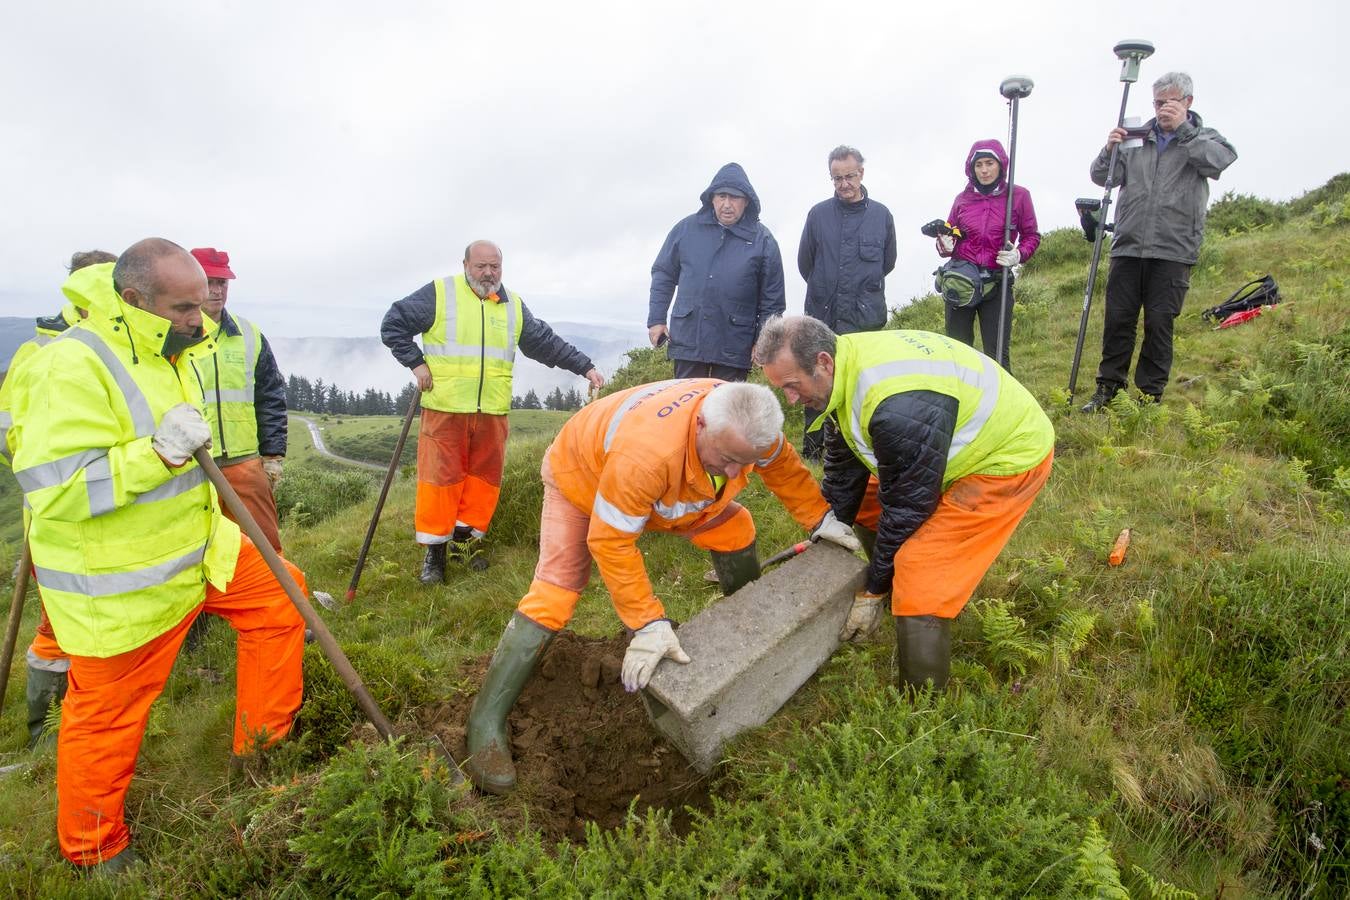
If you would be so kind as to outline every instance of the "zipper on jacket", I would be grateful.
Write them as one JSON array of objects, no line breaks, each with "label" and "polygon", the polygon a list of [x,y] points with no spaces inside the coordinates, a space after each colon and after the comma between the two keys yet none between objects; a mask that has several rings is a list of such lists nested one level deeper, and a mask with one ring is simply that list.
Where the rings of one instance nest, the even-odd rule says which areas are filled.
[{"label": "zipper on jacket", "polygon": [[477,412],[482,413],[482,398],[485,378],[486,330],[485,306],[486,300],[480,298],[480,375],[477,399]]}]

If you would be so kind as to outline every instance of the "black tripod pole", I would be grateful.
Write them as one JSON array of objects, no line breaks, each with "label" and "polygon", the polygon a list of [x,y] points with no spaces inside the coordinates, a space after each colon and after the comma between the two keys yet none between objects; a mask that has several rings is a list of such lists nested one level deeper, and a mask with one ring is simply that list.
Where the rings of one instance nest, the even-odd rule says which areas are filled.
[{"label": "black tripod pole", "polygon": [[[1017,130],[1019,106],[1019,100],[1028,96],[1035,85],[1031,79],[1023,76],[1011,76],[1001,83],[1000,92],[1010,103],[1009,162],[1006,180],[1005,215],[1002,250],[1013,250],[1012,240]],[[998,329],[996,341],[996,361],[1007,370],[1008,366],[1005,335],[1009,329],[1007,318],[1010,314],[1010,267],[1002,267]]]},{"label": "black tripod pole", "polygon": [[[1073,400],[1094,290],[1101,257],[1111,201],[1111,195],[1115,185],[1115,170],[1119,155],[1120,143],[1112,145],[1108,163],[1103,194],[1088,276],[1085,289],[1079,328],[1070,372],[1068,388],[1069,402]],[[1152,43],[1144,40],[1126,40],[1117,44],[1113,49],[1118,58],[1122,59],[1122,70],[1120,79],[1124,84],[1116,127],[1123,127],[1130,87],[1138,78],[1140,62],[1155,52]]]}]

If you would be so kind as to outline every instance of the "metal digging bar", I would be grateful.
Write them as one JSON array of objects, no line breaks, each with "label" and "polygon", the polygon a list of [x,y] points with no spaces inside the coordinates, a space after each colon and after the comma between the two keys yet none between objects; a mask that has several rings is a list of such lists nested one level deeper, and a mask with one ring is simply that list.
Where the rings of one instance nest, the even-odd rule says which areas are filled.
[{"label": "metal digging bar", "polygon": [[[392,725],[384,715],[323,620],[314,609],[233,488],[213,461],[207,448],[201,447],[194,452],[193,457],[209,479],[243,531],[253,542],[313,634],[322,651],[380,736],[386,740],[393,740],[395,736]],[[432,734],[435,745],[447,763],[453,782],[461,783],[463,775],[452,755],[437,736]]]},{"label": "metal digging bar", "polygon": [[[1100,224],[1096,231],[1088,278],[1086,283],[1079,329],[1068,384],[1069,402],[1073,401],[1095,283],[1100,262],[1104,235],[1108,229],[1107,222],[1114,185],[1115,168],[1119,155],[1120,143],[1112,146],[1098,219]],[[1116,44],[1112,51],[1123,62],[1119,81],[1124,83],[1116,128],[1123,127],[1130,85],[1138,80],[1141,61],[1154,53],[1154,45],[1146,40],[1125,40]]]},{"label": "metal digging bar", "polygon": [[3,705],[3,700],[7,686],[21,620],[31,565],[30,547],[25,535],[22,547],[5,637],[3,651],[0,655],[0,705]]},{"label": "metal digging bar", "polygon": [[411,423],[420,406],[420,391],[414,393],[402,424],[400,433],[365,536],[345,598],[348,603],[353,601],[371,544],[392,482],[398,467],[410,429]]},{"label": "metal digging bar", "polygon": [[[1000,94],[1009,101],[1010,114],[1009,162],[1006,183],[1005,216],[1002,249],[1007,250],[1014,249],[1011,240],[1019,101],[1029,96],[1035,83],[1026,76],[1009,76],[1000,85]],[[1002,270],[998,327],[996,343],[996,362],[1003,365],[1005,334],[1005,325],[1010,299],[1010,269],[1005,266]]]}]

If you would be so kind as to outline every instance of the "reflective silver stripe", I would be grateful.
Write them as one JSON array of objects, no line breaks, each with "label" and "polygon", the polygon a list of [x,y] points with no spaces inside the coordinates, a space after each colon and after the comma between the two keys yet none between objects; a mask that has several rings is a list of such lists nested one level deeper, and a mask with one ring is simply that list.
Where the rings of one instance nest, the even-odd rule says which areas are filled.
[{"label": "reflective silver stripe", "polygon": [[423,351],[425,356],[478,358],[481,356],[508,361],[512,361],[515,355],[514,347],[509,350],[491,347],[436,344],[424,344]]},{"label": "reflective silver stripe", "polygon": [[457,320],[458,306],[454,278],[440,279],[442,303],[444,308],[444,329],[446,337],[444,343],[423,341],[423,355],[428,356],[472,358],[486,357],[511,362],[515,359],[517,346],[516,335],[517,312],[515,302],[509,293],[503,301],[506,305],[507,346],[503,348],[487,347],[483,345],[464,345],[457,341]]},{"label": "reflective silver stripe", "polygon": [[954,378],[981,391],[980,403],[971,419],[955,433],[947,459],[951,460],[971,442],[991,417],[998,400],[1000,383],[998,372],[991,360],[981,356],[982,368],[977,371],[953,361],[921,360],[904,360],[879,364],[862,370],[855,386],[850,427],[857,449],[874,471],[878,463],[868,443],[862,424],[863,407],[869,390],[886,379],[914,375],[925,375]]},{"label": "reflective silver stripe", "polygon": [[43,346],[51,342],[56,336],[38,332],[33,339],[33,343],[37,346]]},{"label": "reflective silver stripe", "polygon": [[450,541],[452,535],[437,535],[416,531],[415,534],[415,539],[417,543],[427,545],[443,544]]},{"label": "reflective silver stripe", "polygon": [[90,449],[65,457],[15,471],[14,475],[25,493],[63,484],[91,463],[97,460],[106,458],[107,453],[106,449]]},{"label": "reflective silver stripe", "polygon": [[85,480],[91,518],[111,512],[116,508],[113,482],[108,458],[104,456],[85,467]]},{"label": "reflective silver stripe", "polygon": [[619,530],[630,533],[640,534],[644,529],[649,517],[629,515],[621,511],[601,495],[597,493],[593,506],[594,512],[602,521]]},{"label": "reflective silver stripe", "polygon": [[137,437],[145,437],[154,434],[156,421],[144,395],[121,361],[103,339],[86,328],[75,327],[63,333],[62,338],[81,342],[95,352],[113,377],[122,393],[129,410]]},{"label": "reflective silver stripe", "polygon": [[98,574],[85,574],[71,573],[35,566],[38,583],[44,588],[93,597],[108,596],[152,588],[166,583],[179,574],[201,564],[205,554],[205,545],[184,556],[155,565],[138,569],[134,571]]},{"label": "reflective silver stripe", "polygon": [[620,405],[613,415],[608,426],[603,443],[603,448],[605,452],[609,451],[616,432],[624,416],[634,407],[646,399],[677,383],[676,379],[672,379],[651,384],[633,394]]},{"label": "reflective silver stripe", "polygon": [[30,645],[26,655],[28,667],[35,670],[59,673],[69,672],[70,664],[69,658],[51,659],[45,659],[36,655]]},{"label": "reflective silver stripe", "polygon": [[[222,393],[222,399],[228,402],[241,402],[252,403],[254,399],[255,387],[254,385],[258,351],[257,331],[251,322],[236,316],[236,324],[239,325],[244,338],[245,350],[245,382],[242,392],[228,391]],[[242,399],[230,395],[242,393]]]},{"label": "reflective silver stripe", "polygon": [[7,442],[7,433],[12,423],[12,415],[7,411],[0,411],[0,454],[4,459],[12,461]]},{"label": "reflective silver stripe", "polygon": [[138,495],[134,502],[139,503],[148,503],[171,498],[188,492],[204,484],[206,480],[205,473],[199,468],[194,468],[189,471],[171,478],[164,483],[151,490]]},{"label": "reflective silver stripe", "polygon": [[659,502],[653,505],[654,510],[663,518],[670,520],[678,519],[683,516],[698,512],[708,507],[715,501],[711,499],[701,501],[687,502],[677,502],[671,505],[667,505]]},{"label": "reflective silver stripe", "polygon": [[7,410],[0,410],[0,427],[9,428],[12,424],[12,414]]},{"label": "reflective silver stripe", "polygon": [[224,390],[214,389],[204,393],[204,400],[209,410],[218,401],[248,403],[253,403],[254,395],[251,389],[246,390],[230,389]]},{"label": "reflective silver stripe", "polygon": [[773,450],[767,457],[757,460],[755,464],[757,467],[762,468],[771,464],[780,456],[783,449],[786,445],[786,440],[784,435],[780,434],[778,442]]},{"label": "reflective silver stripe", "polygon": [[[973,442],[993,415],[1000,394],[1001,380],[995,363],[987,357],[981,357],[984,369],[977,377],[967,369],[961,368],[963,382],[974,385],[982,391],[980,401],[972,417],[954,433],[947,458],[949,462]],[[968,373],[975,377],[964,377]]]}]

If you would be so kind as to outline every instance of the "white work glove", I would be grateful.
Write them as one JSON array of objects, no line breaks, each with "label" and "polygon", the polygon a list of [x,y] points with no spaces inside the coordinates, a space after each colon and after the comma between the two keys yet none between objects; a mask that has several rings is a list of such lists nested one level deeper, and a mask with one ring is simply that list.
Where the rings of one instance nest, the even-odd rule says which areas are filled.
[{"label": "white work glove", "polygon": [[1011,268],[1021,263],[1020,252],[1015,249],[1005,249],[998,252],[996,256],[996,260],[998,265],[1005,268]]},{"label": "white work glove", "polygon": [[874,594],[864,589],[856,593],[845,623],[840,632],[839,639],[846,642],[861,642],[871,635],[879,625],[884,609],[889,603],[890,593]]},{"label": "white work glove", "polygon": [[283,471],[283,461],[284,457],[278,456],[262,456],[262,468],[268,480],[270,488],[274,491],[282,477]]},{"label": "white work glove", "polygon": [[197,448],[210,445],[211,432],[210,427],[195,406],[182,402],[166,411],[152,437],[152,447],[166,464],[175,468],[184,465]]},{"label": "white work glove", "polygon": [[956,239],[953,235],[941,234],[936,239],[938,248],[941,255],[948,256],[952,254],[956,243]]},{"label": "white work glove", "polygon": [[626,691],[631,693],[646,687],[661,659],[669,658],[681,664],[689,664],[690,658],[682,649],[669,621],[662,619],[650,623],[635,633],[627,649],[622,666],[621,679]]},{"label": "white work glove", "polygon": [[851,527],[839,521],[831,509],[825,516],[810,536],[812,541],[826,540],[834,543],[853,553],[862,551],[862,546]]}]

